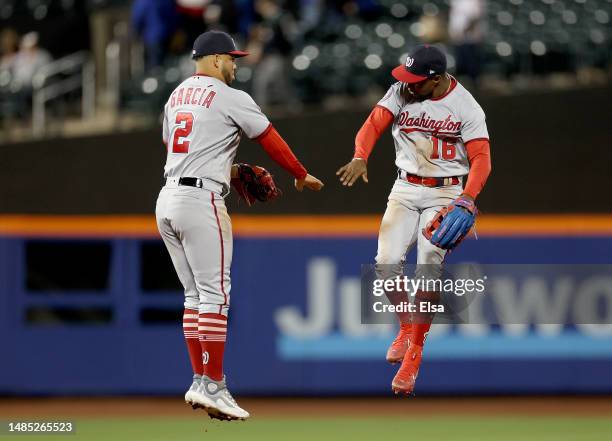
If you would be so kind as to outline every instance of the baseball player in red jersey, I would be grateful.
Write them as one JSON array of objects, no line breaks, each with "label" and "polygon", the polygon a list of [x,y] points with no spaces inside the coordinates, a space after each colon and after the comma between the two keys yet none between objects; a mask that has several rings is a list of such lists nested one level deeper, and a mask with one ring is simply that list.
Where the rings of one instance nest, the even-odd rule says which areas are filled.
[{"label": "baseball player in red jersey", "polygon": [[185,339],[194,375],[192,384],[184,399],[195,408],[204,408],[211,417],[223,419],[246,419],[250,415],[236,403],[226,386],[223,364],[231,286],[230,269],[232,258],[232,228],[223,198],[229,193],[231,178],[237,178],[240,167],[233,163],[242,134],[258,142],[274,161],[294,176],[296,189],[321,190],[323,183],[308,173],[279,134],[247,93],[230,87],[236,70],[235,58],[246,56],[246,52],[238,51],[233,40],[227,33],[211,30],[199,36],[194,43],[192,56],[196,65],[196,74],[181,83],[171,94],[164,109],[163,140],[167,147],[165,170],[166,185],[160,191],[156,208],[157,225],[185,292],[183,324]]},{"label": "baseball player in red jersey", "polygon": [[[356,136],[354,158],[337,172],[343,185],[351,187],[360,177],[367,183],[367,160],[381,134],[391,125],[396,153],[397,179],[389,196],[387,207],[380,226],[376,260],[377,273],[400,272],[407,252],[417,243],[417,268],[426,266],[438,272],[447,252],[458,244],[473,226],[476,214],[475,200],[485,184],[491,169],[489,139],[483,110],[469,92],[453,77],[446,72],[446,56],[434,46],[424,45],[416,48],[406,59],[406,63],[395,68],[391,74],[399,81],[392,85],[370,114]],[[393,392],[409,394],[413,392],[422,356],[423,346],[434,314],[397,314],[400,322],[399,332],[387,352],[387,361],[402,364],[392,382]],[[416,291],[416,302],[435,301],[438,294],[433,292]]]}]

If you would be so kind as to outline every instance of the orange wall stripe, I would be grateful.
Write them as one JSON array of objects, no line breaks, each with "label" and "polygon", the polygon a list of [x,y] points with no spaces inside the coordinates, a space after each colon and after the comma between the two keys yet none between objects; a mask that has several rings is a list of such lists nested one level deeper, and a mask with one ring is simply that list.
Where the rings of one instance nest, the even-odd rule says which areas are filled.
[{"label": "orange wall stripe", "polygon": [[[0,215],[0,236],[9,237],[49,237],[76,238],[80,237],[97,238],[124,237],[159,237],[154,215],[131,215],[119,216],[111,215],[89,216],[82,215],[66,216],[42,215]],[[376,237],[379,228],[381,215],[233,215],[232,220],[234,235],[239,237]],[[601,236],[612,236],[612,215],[582,215],[578,214],[564,215],[547,214],[549,215],[481,215],[477,223],[477,233],[481,237],[570,236],[578,237]]]}]

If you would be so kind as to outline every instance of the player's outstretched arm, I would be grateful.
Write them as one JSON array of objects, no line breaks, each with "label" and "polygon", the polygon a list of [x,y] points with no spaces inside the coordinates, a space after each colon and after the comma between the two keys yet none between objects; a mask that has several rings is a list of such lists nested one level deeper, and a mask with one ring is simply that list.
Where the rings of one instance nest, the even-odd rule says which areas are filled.
[{"label": "player's outstretched arm", "polygon": [[380,136],[391,124],[394,118],[393,114],[387,109],[381,106],[376,106],[372,111],[358,132],[355,139],[355,151],[353,160],[339,169],[336,174],[339,176],[342,185],[350,187],[361,177],[365,183],[368,183],[367,168],[367,160]]},{"label": "player's outstretched arm", "polygon": [[300,192],[305,188],[315,191],[321,190],[324,185],[322,181],[311,175],[307,171],[294,154],[288,145],[271,124],[260,136],[255,139],[264,149],[273,160],[287,171],[295,177],[295,188]]}]

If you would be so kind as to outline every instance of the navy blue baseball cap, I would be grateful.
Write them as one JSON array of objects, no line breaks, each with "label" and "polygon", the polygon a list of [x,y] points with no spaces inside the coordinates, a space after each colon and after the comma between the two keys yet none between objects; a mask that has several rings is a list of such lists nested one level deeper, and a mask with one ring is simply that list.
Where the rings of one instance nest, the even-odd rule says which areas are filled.
[{"label": "navy blue baseball cap", "polygon": [[405,64],[394,68],[392,72],[393,77],[402,82],[407,83],[416,83],[437,75],[445,74],[447,66],[446,57],[440,49],[430,45],[420,45],[407,56]]},{"label": "navy blue baseball cap", "polygon": [[235,43],[230,35],[221,31],[207,31],[198,36],[195,41],[193,46],[192,57],[194,59],[204,56],[218,54],[228,54],[238,58],[248,55],[248,52],[241,51],[237,50]]}]

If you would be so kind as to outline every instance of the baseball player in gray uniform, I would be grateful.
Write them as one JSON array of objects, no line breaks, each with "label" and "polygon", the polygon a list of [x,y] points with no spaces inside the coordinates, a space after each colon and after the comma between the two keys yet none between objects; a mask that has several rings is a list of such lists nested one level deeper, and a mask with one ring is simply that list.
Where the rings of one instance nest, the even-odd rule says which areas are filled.
[{"label": "baseball player in gray uniform", "polygon": [[[376,259],[378,275],[389,276],[399,275],[406,253],[417,244],[417,271],[425,272],[424,277],[436,277],[448,251],[458,245],[473,225],[476,214],[475,199],[484,186],[491,169],[489,138],[483,110],[470,93],[453,77],[446,72],[446,56],[434,46],[424,45],[413,50],[404,64],[395,68],[392,73],[397,80],[378,103],[361,128],[355,139],[355,151],[352,161],[340,168],[337,173],[343,185],[352,186],[360,177],[367,183],[367,160],[382,132],[391,127],[396,153],[397,178],[389,196],[387,207],[380,226]],[[434,315],[398,314],[400,328],[396,338],[388,349],[387,360],[392,363],[401,362],[401,366],[392,382],[392,389],[397,393],[412,394],[422,357],[423,346]],[[436,301],[439,293],[418,291],[416,297],[417,301]]]},{"label": "baseball player in gray uniform", "polygon": [[280,165],[294,176],[296,189],[321,190],[323,183],[308,173],[253,100],[247,93],[230,87],[236,69],[235,58],[246,56],[246,52],[238,51],[233,40],[227,33],[210,31],[199,36],[194,43],[192,56],[196,65],[196,73],[181,83],[171,94],[165,106],[163,124],[163,140],[167,147],[165,170],[166,182],[159,195],[156,207],[157,225],[185,292],[183,324],[185,338],[194,375],[192,384],[184,399],[195,408],[204,408],[212,418],[228,419],[248,419],[249,413],[237,405],[226,386],[223,364],[231,286],[230,269],[232,258],[232,227],[224,201],[230,189],[230,179],[236,177],[238,166],[232,165],[242,134],[260,143],[268,154]]}]

